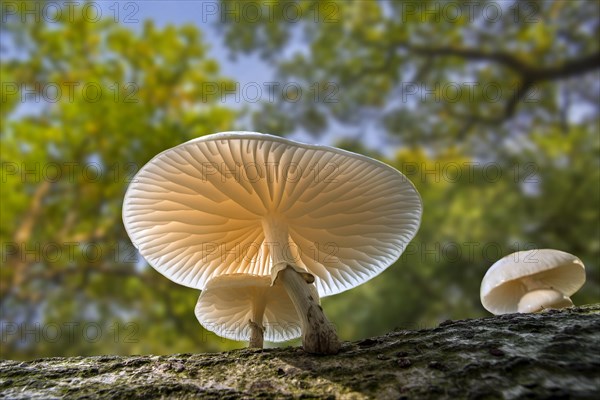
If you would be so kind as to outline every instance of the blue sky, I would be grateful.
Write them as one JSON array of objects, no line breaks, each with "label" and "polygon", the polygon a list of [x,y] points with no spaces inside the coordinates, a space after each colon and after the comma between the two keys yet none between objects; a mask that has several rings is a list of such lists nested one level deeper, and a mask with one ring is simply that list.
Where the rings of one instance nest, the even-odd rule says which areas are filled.
[{"label": "blue sky", "polygon": [[241,83],[254,82],[267,82],[274,79],[274,70],[266,63],[255,56],[238,56],[236,61],[232,61],[229,56],[230,55],[224,43],[223,38],[217,27],[219,20],[220,5],[218,1],[206,0],[186,0],[178,1],[152,0],[150,1],[135,1],[138,6],[138,11],[131,7],[125,11],[124,6],[121,12],[121,18],[125,21],[127,14],[133,13],[139,21],[139,24],[122,22],[127,26],[141,25],[145,19],[151,19],[160,27],[170,24],[180,25],[185,24],[193,24],[199,27],[204,34],[206,43],[210,44],[210,54],[219,61],[224,75],[234,78]]},{"label": "blue sky", "polygon": [[[178,0],[174,1],[158,0],[132,1],[97,0],[88,4],[87,17],[93,20],[98,13],[104,18],[112,18],[126,27],[135,30],[141,28],[145,20],[151,19],[159,28],[171,24],[178,25],[193,24],[200,28],[204,36],[204,42],[208,44],[210,56],[218,61],[223,76],[230,78],[238,82],[240,89],[247,89],[252,96],[252,85],[263,88],[259,100],[268,100],[268,82],[276,81],[276,71],[271,65],[255,55],[236,55],[235,61],[224,42],[224,36],[218,27],[225,10],[219,0]],[[322,137],[316,138],[300,132],[291,137],[303,141],[322,144],[334,144],[341,136],[362,137],[373,147],[386,148],[383,135],[377,134],[378,129],[368,120],[358,126],[349,127],[340,125],[331,120],[330,129]],[[64,1],[48,2],[46,12],[41,11],[42,19],[51,20],[57,10],[68,15],[70,4]],[[34,103],[26,102],[13,113],[12,118],[19,118],[27,114],[35,114],[44,107],[44,103]],[[244,102],[243,94],[240,102],[233,96],[227,96],[225,103],[232,108],[253,107],[258,103]],[[18,54],[18,49],[7,34],[0,41],[4,49],[9,49],[8,54],[13,55]],[[288,56],[294,51],[302,48],[301,38],[293,37],[290,45],[283,51],[283,56]],[[6,18],[7,8],[2,7],[2,19]],[[280,82],[280,87],[291,82]],[[341,87],[338,95],[343,96]],[[31,14],[24,18],[34,18]],[[24,15],[12,15],[18,18]],[[78,4],[85,4],[82,0]],[[34,3],[28,3],[35,7]]]},{"label": "blue sky", "polygon": [[[189,23],[198,26],[204,34],[205,40],[210,46],[210,55],[220,63],[223,74],[236,80],[242,88],[250,83],[255,82],[262,86],[267,82],[275,81],[275,69],[255,55],[237,55],[235,61],[231,59],[229,51],[224,42],[223,34],[219,32],[218,25],[222,14],[225,10],[221,8],[220,2],[209,0],[188,0],[174,1],[152,0],[135,2],[140,6],[136,13],[140,24],[147,19],[151,19],[160,27],[170,24],[179,25]],[[340,136],[339,132],[345,128],[332,123],[332,127],[322,138],[315,138],[301,132],[291,136],[296,139],[321,144],[333,144]],[[248,104],[231,101],[226,103],[233,107],[240,107]],[[300,43],[296,43],[291,47],[299,47]],[[373,135],[369,135],[371,140],[375,140]],[[131,7],[127,12],[134,12]],[[264,94],[264,99],[268,96]]]}]

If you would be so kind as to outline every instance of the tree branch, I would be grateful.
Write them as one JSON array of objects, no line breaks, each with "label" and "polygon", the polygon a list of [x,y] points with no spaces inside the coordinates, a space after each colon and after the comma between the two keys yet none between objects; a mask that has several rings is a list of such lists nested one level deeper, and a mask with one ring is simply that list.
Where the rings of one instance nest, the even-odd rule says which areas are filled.
[{"label": "tree branch", "polygon": [[404,42],[394,44],[398,48],[403,48],[413,53],[424,56],[429,59],[439,57],[457,57],[472,61],[485,61],[494,62],[510,69],[519,75],[521,82],[517,91],[507,102],[501,115],[492,118],[470,115],[460,115],[459,118],[465,118],[472,122],[480,122],[488,124],[498,124],[512,117],[515,113],[518,105],[528,91],[537,83],[565,79],[583,74],[600,68],[600,51],[580,58],[566,61],[559,65],[547,67],[541,67],[530,65],[512,54],[503,52],[487,52],[477,49],[454,47],[442,47],[434,48],[414,46]]},{"label": "tree branch", "polygon": [[567,60],[559,65],[547,67],[538,67],[525,62],[512,54],[504,52],[488,52],[477,49],[454,47],[421,47],[411,45],[405,42],[395,44],[399,48],[403,48],[413,53],[430,57],[442,57],[446,56],[457,57],[472,61],[488,61],[497,63],[511,69],[523,78],[523,82],[530,81],[533,83],[545,81],[563,79],[583,74],[598,68],[600,68],[600,51],[591,54],[578,59]]},{"label": "tree branch", "polygon": [[537,314],[516,314],[460,321],[447,321],[432,329],[412,330],[396,330],[385,335],[352,342],[344,342],[337,356],[312,356],[295,347],[259,350],[247,349],[208,354],[182,354],[162,356],[108,356],[40,359],[28,362],[0,360],[0,387],[5,398],[50,398],[61,397],[93,399],[100,398],[266,398],[417,398],[421,399],[456,398],[595,398],[600,388],[598,373],[600,346],[600,304],[585,307],[547,311]]}]

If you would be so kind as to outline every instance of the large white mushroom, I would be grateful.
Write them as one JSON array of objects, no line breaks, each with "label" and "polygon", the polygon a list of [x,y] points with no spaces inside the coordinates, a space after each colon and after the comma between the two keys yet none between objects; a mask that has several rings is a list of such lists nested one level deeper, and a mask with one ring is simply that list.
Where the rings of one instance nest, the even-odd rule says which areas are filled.
[{"label": "large white mushroom", "polygon": [[581,260],[573,255],[562,251],[549,249],[534,249],[514,253],[504,257],[492,265],[483,278],[480,290],[480,297],[482,304],[487,310],[496,315],[516,312],[523,313],[537,312],[549,308],[562,308],[572,306],[571,296],[581,288],[585,282],[585,268]]},{"label": "large white mushroom", "polygon": [[303,346],[306,351],[316,353],[336,353],[339,347],[337,336],[318,303],[310,294],[309,284],[313,282],[321,296],[336,294],[359,285],[376,276],[397,260],[418,229],[422,211],[420,196],[410,181],[397,170],[371,158],[334,148],[304,144],[270,135],[248,132],[227,132],[198,138],[162,152],[145,165],[134,178],[125,195],[123,217],[128,234],[142,255],[156,270],[177,283],[202,290],[211,279],[221,275],[240,273],[272,277],[272,283],[283,286],[294,304],[302,322]]}]

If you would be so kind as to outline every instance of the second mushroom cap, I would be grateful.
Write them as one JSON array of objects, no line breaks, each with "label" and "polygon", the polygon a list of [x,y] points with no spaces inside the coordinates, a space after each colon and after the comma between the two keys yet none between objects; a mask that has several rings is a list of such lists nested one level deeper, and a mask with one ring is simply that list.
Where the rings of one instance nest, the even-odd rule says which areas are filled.
[{"label": "second mushroom cap", "polygon": [[481,283],[480,294],[482,305],[493,314],[502,314],[518,312],[534,312],[544,308],[559,308],[572,305],[569,297],[582,287],[585,281],[585,268],[581,260],[573,255],[562,251],[551,249],[535,249],[513,253],[504,257],[492,265],[485,275]]},{"label": "second mushroom cap", "polygon": [[[196,317],[204,327],[220,336],[233,340],[250,340],[252,332],[251,321],[264,328],[264,340],[275,342],[281,342],[301,337],[301,324],[293,304],[283,287],[279,285],[271,285],[271,277],[242,274],[234,274],[216,277],[210,281],[200,295],[195,310]],[[318,299],[317,294],[313,287],[313,295]]]}]

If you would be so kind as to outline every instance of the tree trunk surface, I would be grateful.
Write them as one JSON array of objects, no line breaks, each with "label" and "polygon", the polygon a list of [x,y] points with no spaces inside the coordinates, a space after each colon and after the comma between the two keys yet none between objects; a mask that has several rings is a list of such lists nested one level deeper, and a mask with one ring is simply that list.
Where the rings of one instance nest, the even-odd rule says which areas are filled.
[{"label": "tree trunk surface", "polygon": [[269,349],[248,349],[206,354],[180,354],[165,356],[105,356],[41,359],[27,362],[0,360],[0,397],[15,399],[35,398],[39,399],[64,398],[86,399],[213,398],[370,398],[449,398],[489,399],[502,398],[595,398],[600,394],[600,304],[561,310],[550,310],[537,314],[515,314],[477,319],[443,322],[438,328],[419,330],[396,330],[385,335],[353,342],[344,342],[339,353],[333,356],[316,356],[307,354],[297,347]]}]

